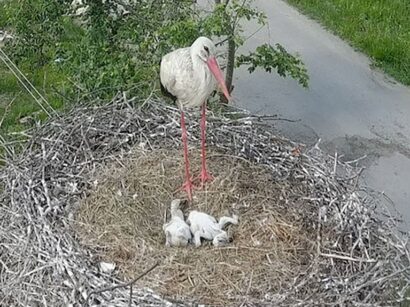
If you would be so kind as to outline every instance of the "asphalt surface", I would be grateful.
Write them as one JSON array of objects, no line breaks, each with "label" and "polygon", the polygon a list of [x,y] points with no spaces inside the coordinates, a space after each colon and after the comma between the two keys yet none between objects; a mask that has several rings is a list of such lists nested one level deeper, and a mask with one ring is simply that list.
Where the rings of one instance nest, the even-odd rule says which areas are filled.
[{"label": "asphalt surface", "polygon": [[[323,148],[332,154],[336,151],[344,160],[351,160],[367,155],[360,164],[366,167],[363,178],[365,183],[376,190],[383,191],[393,200],[406,221],[410,224],[410,89],[396,82],[379,71],[372,69],[370,59],[356,51],[345,42],[328,32],[316,22],[301,14],[297,10],[280,0],[257,0],[255,4],[268,15],[269,26],[259,31],[247,40],[246,44],[239,52],[244,53],[265,42],[280,43],[292,52],[298,52],[306,65],[310,76],[310,89],[304,89],[291,79],[284,79],[275,74],[270,74],[260,71],[250,74],[244,69],[240,69],[236,72],[234,97],[237,105],[259,114],[277,114],[281,117],[297,121],[296,122],[276,121],[281,133],[289,138],[308,145],[314,144],[319,137]],[[247,35],[252,35],[258,28],[257,24],[250,23],[243,26]]]}]

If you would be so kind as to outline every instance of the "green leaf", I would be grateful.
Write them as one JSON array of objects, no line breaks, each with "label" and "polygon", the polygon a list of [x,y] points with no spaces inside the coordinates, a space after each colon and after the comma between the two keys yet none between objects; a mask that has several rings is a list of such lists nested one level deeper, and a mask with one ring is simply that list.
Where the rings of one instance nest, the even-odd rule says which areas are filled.
[{"label": "green leaf", "polygon": [[306,69],[301,59],[287,52],[285,48],[278,43],[274,47],[268,44],[263,44],[265,45],[258,46],[254,52],[251,52],[247,55],[240,55],[237,59],[236,66],[239,67],[244,65],[249,66],[247,70],[251,73],[254,72],[257,68],[261,68],[270,74],[275,69],[280,76],[285,77],[289,76],[298,81],[303,87],[307,88],[309,79]]}]

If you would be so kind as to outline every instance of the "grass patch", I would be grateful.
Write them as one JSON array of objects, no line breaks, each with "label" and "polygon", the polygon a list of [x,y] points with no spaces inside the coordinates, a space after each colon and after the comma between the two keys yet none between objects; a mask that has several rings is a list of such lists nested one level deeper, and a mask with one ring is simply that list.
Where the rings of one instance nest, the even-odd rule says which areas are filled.
[{"label": "grass patch", "polygon": [[[48,116],[34,99],[20,83],[10,70],[0,60],[0,134],[6,141],[16,141],[26,137],[13,134],[24,131],[30,128],[37,122],[42,122],[46,120]],[[53,90],[52,86],[63,83],[65,79],[64,75],[53,68],[47,66],[38,69],[31,73],[25,74],[28,79],[45,98],[54,110],[59,110],[65,105],[62,97]],[[0,145],[0,160],[4,153],[4,148]],[[24,71],[30,71],[27,67]]]},{"label": "grass patch", "polygon": [[[6,136],[7,134],[24,130],[28,128],[36,121],[41,121],[46,120],[47,116],[35,100],[20,83],[17,79],[4,63],[0,59],[0,134]],[[57,110],[63,107],[64,103],[62,96],[57,93],[55,89],[62,93],[67,89],[65,85],[67,81],[66,74],[53,63],[49,63],[43,66],[38,66],[31,63],[26,59],[18,63],[19,68],[36,88],[47,100],[52,107]],[[10,21],[6,7],[15,6],[19,4],[9,0],[0,1],[0,30],[10,30]],[[69,42],[75,41],[74,35],[78,35],[74,28],[74,25],[67,25],[67,32],[64,38]],[[0,157],[2,153],[2,148],[0,148]],[[7,54],[7,48],[3,49]]]},{"label": "grass patch", "polygon": [[[0,113],[3,120],[0,129],[0,133],[6,133],[19,131],[25,128],[26,124],[22,124],[22,119],[28,116],[32,116],[34,120],[42,120],[46,119],[46,114],[42,111],[40,107],[33,98],[19,82],[15,76],[11,73],[5,65],[0,63],[0,74],[3,78],[0,78]],[[63,100],[56,93],[51,91],[50,84],[55,84],[62,81],[63,76],[47,67],[39,69],[33,74],[27,76],[28,78],[45,97],[54,109],[60,109],[63,105]]]},{"label": "grass patch", "polygon": [[348,40],[352,45],[368,55],[374,60],[375,65],[379,67],[396,79],[406,85],[410,85],[410,2],[406,0],[329,0],[325,1],[321,0],[286,0],[291,4],[299,8],[304,12],[323,23],[328,28],[333,31],[344,39]]}]

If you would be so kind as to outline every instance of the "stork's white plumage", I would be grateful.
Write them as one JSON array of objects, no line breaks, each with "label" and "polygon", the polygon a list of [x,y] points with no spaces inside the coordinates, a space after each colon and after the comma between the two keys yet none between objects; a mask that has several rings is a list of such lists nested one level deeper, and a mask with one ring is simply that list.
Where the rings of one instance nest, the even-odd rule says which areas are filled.
[{"label": "stork's white plumage", "polygon": [[174,97],[180,108],[198,107],[204,104],[216,87],[218,81],[224,90],[225,95],[229,97],[222,75],[215,58],[215,46],[211,40],[205,37],[199,37],[192,45],[191,47],[181,48],[169,53],[162,58],[160,72],[161,85]]},{"label": "stork's white plumage", "polygon": [[216,89],[216,85],[219,84],[225,96],[229,100],[230,96],[220,69],[215,57],[215,46],[211,40],[205,37],[199,37],[190,47],[178,49],[165,55],[161,61],[160,74],[161,88],[164,94],[173,98],[177,103],[181,110],[181,124],[184,149],[186,180],[183,186],[187,193],[190,200],[192,199],[192,181],[189,172],[189,166],[186,129],[185,125],[184,110],[186,108],[202,106],[201,132],[202,146],[202,169],[200,177],[202,184],[212,178],[206,170],[205,145],[205,129],[206,121],[205,116],[206,102],[212,92]]}]

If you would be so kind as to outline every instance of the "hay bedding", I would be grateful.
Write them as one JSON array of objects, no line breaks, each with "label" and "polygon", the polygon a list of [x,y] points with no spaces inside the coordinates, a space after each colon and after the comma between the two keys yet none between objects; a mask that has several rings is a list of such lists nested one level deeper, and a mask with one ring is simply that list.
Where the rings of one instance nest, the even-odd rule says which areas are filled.
[{"label": "hay bedding", "polygon": [[[197,191],[193,206],[206,209],[220,217],[225,209],[240,213],[240,225],[231,228],[235,240],[230,246],[216,249],[208,245],[198,249],[164,249],[162,233],[157,226],[162,225],[165,210],[173,196],[172,190],[182,182],[179,119],[178,110],[151,99],[141,108],[133,108],[130,102],[121,95],[108,106],[78,108],[60,119],[55,119],[34,131],[22,154],[7,160],[7,166],[1,170],[2,187],[0,213],[0,306],[39,306],[84,305],[87,297],[93,305],[114,306],[128,306],[133,303],[148,306],[175,304],[185,305],[195,302],[285,306],[348,305],[374,306],[394,304],[404,299],[409,283],[409,255],[406,235],[398,231],[398,222],[387,210],[387,200],[359,185],[356,168],[325,155],[316,147],[300,155],[292,143],[274,136],[255,118],[230,119],[210,116],[208,135],[211,169],[217,177],[205,192]],[[133,278],[159,260],[159,266],[131,287],[118,287],[100,291],[104,287],[120,285],[122,280]],[[189,114],[190,143],[198,148],[198,116]],[[101,272],[98,265],[102,260],[117,261],[118,269],[112,274]]]},{"label": "hay bedding", "polygon": [[[288,284],[309,261],[310,255],[305,251],[312,249],[312,237],[308,239],[298,207],[280,201],[281,189],[285,188],[292,194],[298,194],[297,186],[277,185],[266,169],[243,160],[209,150],[208,166],[215,177],[214,182],[206,186],[206,190],[194,191],[195,200],[187,209],[197,209],[219,217],[234,212],[240,215],[240,225],[231,228],[234,236],[234,243],[224,248],[213,248],[209,243],[198,249],[191,246],[187,248],[165,248],[162,228],[165,212],[169,209],[170,201],[175,197],[174,193],[181,184],[183,164],[180,149],[154,151],[138,151],[130,158],[104,168],[91,194],[83,201],[77,214],[78,232],[84,244],[95,250],[102,259],[118,264],[121,274],[129,279],[137,275],[140,268],[157,259],[161,264],[156,273],[146,277],[144,285],[173,298],[193,298],[204,303],[218,305],[246,300],[257,301],[266,293],[277,292],[283,284]],[[197,158],[191,161],[193,166],[200,166],[199,151],[190,155]]]}]

